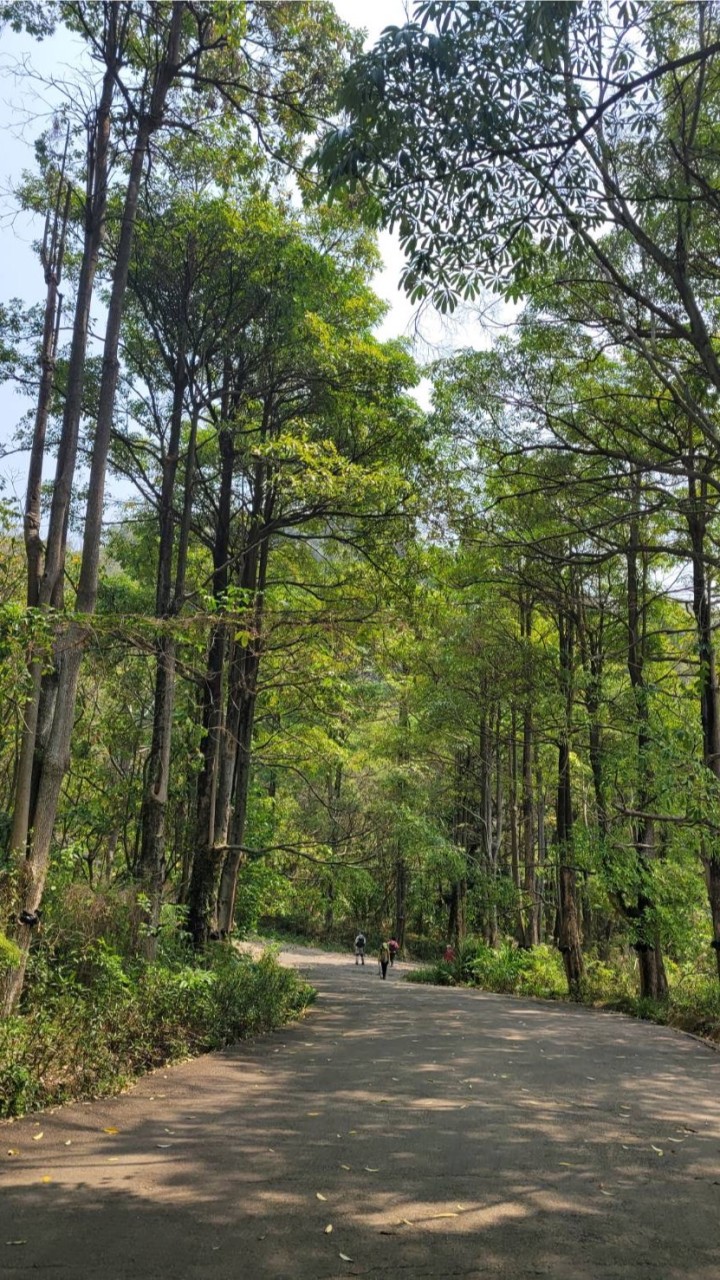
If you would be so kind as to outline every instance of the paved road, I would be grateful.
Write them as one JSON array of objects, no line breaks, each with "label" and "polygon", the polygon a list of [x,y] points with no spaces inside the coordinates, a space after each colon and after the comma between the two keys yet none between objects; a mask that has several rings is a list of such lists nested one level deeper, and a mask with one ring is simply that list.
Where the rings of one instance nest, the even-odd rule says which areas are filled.
[{"label": "paved road", "polygon": [[373,965],[357,969],[345,958],[306,951],[289,955],[321,990],[318,1003],[304,1022],[262,1040],[153,1074],[119,1099],[67,1107],[0,1128],[0,1274],[9,1278],[46,1276],[69,1280],[314,1280],[350,1276],[428,1280],[546,1277],[559,1280],[716,1280],[720,1272],[720,1055],[679,1034],[611,1015],[481,994],[408,985],[395,972],[382,984]]}]

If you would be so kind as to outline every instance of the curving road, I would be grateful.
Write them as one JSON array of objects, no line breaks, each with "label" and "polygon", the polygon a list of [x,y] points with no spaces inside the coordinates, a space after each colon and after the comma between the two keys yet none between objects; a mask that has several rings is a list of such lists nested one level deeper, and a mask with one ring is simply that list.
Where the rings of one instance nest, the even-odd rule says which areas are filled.
[{"label": "curving road", "polygon": [[303,1022],[263,1039],[147,1076],[122,1098],[67,1107],[0,1127],[0,1276],[87,1280],[317,1280],[349,1276],[427,1280],[547,1277],[554,1280],[716,1280],[720,1273],[720,1056],[691,1038],[614,1015],[484,994],[408,985],[393,971],[383,984],[373,964],[357,969],[350,958],[303,950],[284,953],[320,990],[319,1002]]}]

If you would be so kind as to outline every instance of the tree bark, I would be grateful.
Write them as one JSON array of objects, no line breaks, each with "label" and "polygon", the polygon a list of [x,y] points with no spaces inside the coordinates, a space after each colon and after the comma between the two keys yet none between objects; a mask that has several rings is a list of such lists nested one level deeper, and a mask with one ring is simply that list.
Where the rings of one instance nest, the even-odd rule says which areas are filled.
[{"label": "tree bark", "polygon": [[[91,616],[96,605],[105,482],[119,367],[118,358],[120,331],[140,187],[150,136],[161,125],[167,92],[177,71],[184,3],[177,2],[172,6],[165,52],[155,71],[149,111],[140,117],[129,172],[107,318],[96,428],[94,439],[76,606],[77,614]],[[42,900],[49,862],[51,842],[61,785],[68,763],[82,653],[88,637],[87,625],[74,620],[67,629],[58,670],[58,685],[52,724],[46,756],[42,766],[33,834],[25,866],[22,907],[24,914],[35,916]],[[22,989],[32,928],[20,922],[16,940],[22,952],[18,966],[8,971],[3,986],[3,1009],[10,1013]]]},{"label": "tree bark", "polygon": [[[28,482],[28,509],[26,513],[26,538],[28,545],[28,604],[46,609],[60,604],[70,501],[76,466],[78,436],[82,412],[88,331],[95,276],[105,228],[111,107],[116,86],[117,61],[125,37],[118,27],[120,6],[110,6],[107,46],[108,62],[88,144],[84,235],[75,306],[66,391],[42,574],[40,536],[40,500],[45,428],[51,385],[47,389],[47,404],[42,405],[42,383],[38,406],[42,439],[32,451]],[[33,660],[29,665],[30,688],[24,710],[9,849],[18,857],[25,856],[34,818],[39,766],[42,762],[54,706],[55,680],[43,680],[42,663]],[[56,316],[51,324],[56,330]]]},{"label": "tree bark", "polygon": [[[180,450],[182,423],[187,377],[183,350],[178,355],[169,440],[163,467],[159,516],[160,532],[156,589],[156,616],[160,624],[165,624],[156,641],[156,670],[151,747],[146,770],[146,783],[141,814],[141,836],[138,869],[140,884],[149,901],[142,944],[145,957],[151,960],[155,955],[165,875],[166,815],[169,791],[177,641],[172,629],[172,620],[180,610],[185,588],[186,545],[178,547],[178,563],[174,592],[172,586],[175,537],[175,486]],[[193,490],[195,439],[197,428],[197,413],[193,413],[186,465],[180,539],[188,537]]]},{"label": "tree bark", "polygon": [[[716,780],[720,781],[720,705],[716,659],[713,635],[713,616],[711,586],[708,575],[705,545],[707,526],[707,480],[698,481],[691,477],[689,483],[690,498],[686,516],[691,545],[693,580],[693,610],[695,622],[699,663],[700,705],[704,764]],[[713,935],[711,941],[720,980],[720,851],[706,846],[701,851],[708,893]]]},{"label": "tree bark", "polygon": [[562,955],[570,997],[579,999],[584,969],[577,897],[577,880],[574,862],[574,840],[570,756],[574,691],[573,621],[569,614],[561,608],[558,618],[560,673],[564,702],[564,716],[558,748],[558,780],[556,810],[556,821],[558,856],[558,947]]},{"label": "tree bark", "polygon": [[[634,513],[631,519],[627,555],[628,639],[628,667],[635,703],[638,773],[638,811],[647,814],[654,809],[654,786],[649,754],[651,743],[647,684],[644,677],[645,655],[646,611],[644,577],[641,589],[638,568],[640,538],[639,517]],[[641,998],[667,999],[668,985],[657,928],[652,920],[651,863],[656,856],[654,820],[646,816],[636,823],[635,844],[640,890],[632,907],[625,906],[625,914],[634,921],[637,931],[634,947],[637,951]],[[632,491],[636,510],[640,501],[639,482]]]}]

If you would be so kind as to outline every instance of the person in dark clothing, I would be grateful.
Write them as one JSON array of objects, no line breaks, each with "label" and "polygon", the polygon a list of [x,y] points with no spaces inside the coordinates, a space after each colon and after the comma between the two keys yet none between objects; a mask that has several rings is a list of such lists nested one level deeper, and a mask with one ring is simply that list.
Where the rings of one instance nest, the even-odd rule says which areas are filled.
[{"label": "person in dark clothing", "polygon": [[393,938],[389,940],[388,945],[390,956],[390,965],[393,966],[395,959],[400,948],[398,942]]},{"label": "person in dark clothing", "polygon": [[364,962],[366,942],[365,935],[361,932],[359,932],[355,939],[354,945],[356,965],[360,963],[364,966]]},{"label": "person in dark clothing", "polygon": [[386,980],[387,969],[390,962],[390,951],[388,942],[383,942],[380,947],[379,954],[379,964],[382,978]]}]

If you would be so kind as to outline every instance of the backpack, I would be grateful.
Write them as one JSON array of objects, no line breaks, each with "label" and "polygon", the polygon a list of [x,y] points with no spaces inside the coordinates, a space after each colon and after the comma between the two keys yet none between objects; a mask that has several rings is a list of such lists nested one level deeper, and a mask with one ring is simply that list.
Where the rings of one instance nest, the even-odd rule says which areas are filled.
[{"label": "backpack", "polygon": [[355,940],[355,946],[359,948],[365,947],[366,943],[365,934],[359,933]]}]

